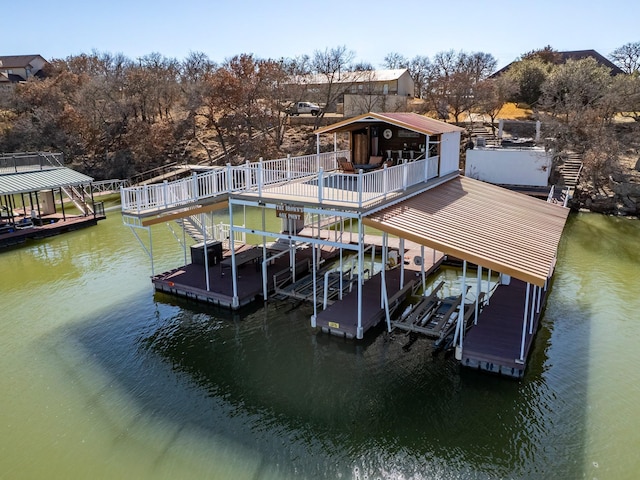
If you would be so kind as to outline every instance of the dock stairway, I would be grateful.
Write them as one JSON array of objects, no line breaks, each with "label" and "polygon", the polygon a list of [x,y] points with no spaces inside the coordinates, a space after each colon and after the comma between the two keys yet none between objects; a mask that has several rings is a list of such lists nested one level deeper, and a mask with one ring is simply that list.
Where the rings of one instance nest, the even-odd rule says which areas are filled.
[{"label": "dock stairway", "polygon": [[184,217],[176,220],[176,222],[190,237],[198,242],[204,242],[204,236],[201,224],[192,217]]},{"label": "dock stairway", "polygon": [[[74,186],[63,186],[61,189],[63,193],[67,196],[78,210],[84,215],[93,215],[94,211],[87,199],[87,194]],[[64,164],[59,159],[59,155],[47,152],[41,152],[40,155],[53,167],[64,167]]]},{"label": "dock stairway", "polygon": [[558,204],[566,206],[570,198],[572,197],[579,180],[583,167],[582,157],[579,154],[571,152],[562,157],[561,162],[556,166],[556,170],[558,179],[555,184],[551,187],[547,200],[550,203]]}]

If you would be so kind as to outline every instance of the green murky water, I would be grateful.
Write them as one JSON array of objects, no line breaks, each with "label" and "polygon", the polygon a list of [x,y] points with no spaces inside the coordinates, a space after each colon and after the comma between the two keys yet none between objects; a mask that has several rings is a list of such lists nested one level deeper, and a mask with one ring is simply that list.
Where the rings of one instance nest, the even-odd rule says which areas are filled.
[{"label": "green murky water", "polygon": [[[149,259],[115,210],[97,226],[0,253],[0,391],[0,479],[163,478],[277,479],[286,478],[368,479],[475,478],[635,478],[640,470],[640,384],[638,380],[640,321],[640,222],[583,214],[570,217],[561,246],[557,275],[524,382],[516,382],[460,369],[452,358],[432,357],[427,340],[418,340],[407,349],[407,336],[378,332],[359,344],[316,334],[309,326],[310,306],[276,303],[235,313],[181,301],[152,292]],[[156,273],[179,265],[184,255],[168,228],[158,225],[153,240]]]}]

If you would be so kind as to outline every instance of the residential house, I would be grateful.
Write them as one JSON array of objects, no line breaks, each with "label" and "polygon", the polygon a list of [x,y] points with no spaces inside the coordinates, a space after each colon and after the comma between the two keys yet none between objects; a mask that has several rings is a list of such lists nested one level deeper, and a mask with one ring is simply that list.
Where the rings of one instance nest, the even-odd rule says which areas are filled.
[{"label": "residential house", "polygon": [[[581,60],[587,58],[594,58],[598,64],[609,68],[612,76],[624,73],[619,67],[595,50],[581,50],[579,51],[571,51],[557,52],[558,56],[558,64],[566,63],[569,60]],[[512,62],[496,72],[490,78],[496,78],[508,71],[515,62]]]},{"label": "residential house", "polygon": [[[352,71],[341,73],[331,81],[334,91],[338,93],[336,103],[343,104],[343,112],[345,116],[355,116],[371,111],[407,111],[407,100],[414,96],[414,81],[407,69],[391,69],[389,70]],[[309,100],[322,101],[325,89],[329,82],[326,76],[317,74],[302,77],[295,83],[305,85],[306,93],[310,96]]]},{"label": "residential house", "polygon": [[32,77],[41,77],[43,74],[43,69],[48,62],[40,55],[35,54],[33,55],[20,55],[0,56],[0,81],[15,83],[27,80]]}]

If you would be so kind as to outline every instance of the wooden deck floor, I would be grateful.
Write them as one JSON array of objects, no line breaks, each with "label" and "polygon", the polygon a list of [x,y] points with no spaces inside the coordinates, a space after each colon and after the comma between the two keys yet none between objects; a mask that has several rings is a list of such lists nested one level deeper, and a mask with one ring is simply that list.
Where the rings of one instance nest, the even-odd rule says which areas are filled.
[{"label": "wooden deck floor", "polygon": [[[524,363],[519,361],[521,344],[524,309],[526,293],[526,283],[512,278],[510,284],[498,286],[490,299],[490,304],[484,308],[478,320],[478,324],[473,326],[465,337],[462,353],[462,365],[466,367],[475,368],[515,378],[522,378],[526,367],[526,363],[538,325],[540,313],[534,314],[533,334],[529,334],[528,324],[525,345]],[[544,305],[544,293],[540,303]]]},{"label": "wooden deck floor", "polygon": [[[331,334],[348,338],[357,338],[358,314],[358,289],[356,283],[350,293],[344,296],[341,301],[337,301],[318,314],[315,325],[323,331]],[[363,334],[385,319],[385,311],[381,306],[381,293],[382,277],[379,273],[366,281],[362,287],[362,318],[361,323]],[[414,271],[405,270],[404,274],[405,278],[404,288],[400,290],[400,268],[386,271],[386,284],[390,307],[398,306],[407,296],[411,295],[419,280]]]},{"label": "wooden deck floor", "polygon": [[67,216],[63,219],[61,214],[55,214],[43,218],[43,224],[23,229],[14,229],[13,231],[0,234],[0,248],[21,244],[30,239],[40,239],[83,228],[96,225],[98,221],[107,217],[103,216]]},{"label": "wooden deck floor", "polygon": [[[227,260],[231,254],[227,254],[222,262],[209,267],[209,289],[207,289],[205,265],[190,264],[156,275],[151,279],[156,291],[163,292],[225,307],[233,308],[233,292],[232,271]],[[263,288],[261,262],[249,262],[239,267],[237,283],[239,307],[247,305],[263,294]],[[274,260],[267,268],[268,286],[269,292],[273,291],[273,275],[289,268],[289,255],[284,255]],[[302,275],[308,271],[308,266],[311,262],[312,248],[296,251],[297,275]],[[324,248],[322,252],[322,258],[326,260],[333,258],[338,254],[336,250]]]},{"label": "wooden deck floor", "polygon": [[[358,295],[356,283],[351,292],[344,296],[341,301],[337,301],[318,314],[316,321],[316,326],[328,333],[349,338],[356,338],[357,330]],[[417,253],[413,250],[407,250],[407,245],[405,245],[404,289],[400,289],[400,281],[401,269],[397,268],[386,271],[386,284],[390,307],[393,308],[398,306],[421,285],[421,266],[417,265],[412,255],[406,252]],[[381,306],[381,290],[382,278],[380,272],[364,283],[362,290],[362,317],[361,324],[364,334],[369,330],[385,319],[385,311]],[[438,269],[443,260],[443,255],[439,254],[433,257],[425,252],[425,276]]]}]

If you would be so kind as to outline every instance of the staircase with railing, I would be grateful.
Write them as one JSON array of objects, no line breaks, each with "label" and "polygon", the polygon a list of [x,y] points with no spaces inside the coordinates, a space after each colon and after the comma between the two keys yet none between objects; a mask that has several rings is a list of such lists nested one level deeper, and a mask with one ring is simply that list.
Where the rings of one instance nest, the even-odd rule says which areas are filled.
[{"label": "staircase with railing", "polygon": [[562,160],[556,168],[558,175],[558,179],[551,189],[548,196],[547,201],[551,203],[560,204],[566,207],[576,188],[583,168],[583,163],[580,155],[572,152],[567,154]]}]

